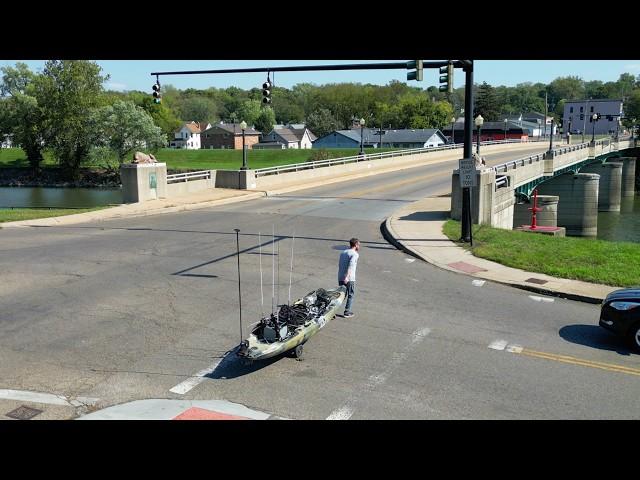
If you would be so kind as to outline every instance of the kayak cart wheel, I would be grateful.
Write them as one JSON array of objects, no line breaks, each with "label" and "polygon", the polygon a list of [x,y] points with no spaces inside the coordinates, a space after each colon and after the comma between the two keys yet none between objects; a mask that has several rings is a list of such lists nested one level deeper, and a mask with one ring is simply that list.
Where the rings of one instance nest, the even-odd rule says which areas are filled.
[{"label": "kayak cart wheel", "polygon": [[293,354],[293,355],[297,360],[301,360],[302,359],[303,351],[303,345],[299,345],[294,349]]}]

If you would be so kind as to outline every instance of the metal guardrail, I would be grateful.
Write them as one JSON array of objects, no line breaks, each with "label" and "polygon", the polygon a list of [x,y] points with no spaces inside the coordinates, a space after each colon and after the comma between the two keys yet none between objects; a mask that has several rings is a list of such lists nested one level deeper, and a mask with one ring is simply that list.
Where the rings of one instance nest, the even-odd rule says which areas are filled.
[{"label": "metal guardrail", "polygon": [[167,175],[167,184],[171,183],[186,182],[196,179],[211,179],[211,170],[206,170],[204,171],[199,171],[184,173],[177,174]]},{"label": "metal guardrail", "polygon": [[[491,167],[496,173],[508,171],[511,168],[517,168],[517,166],[522,166],[542,160],[544,157],[545,153],[542,153],[534,155],[528,156]],[[581,150],[590,146],[592,142],[587,142],[558,148],[552,150],[554,155],[559,155],[568,153],[574,151]],[[595,141],[595,145],[601,145],[606,146],[613,142],[608,139],[603,139]],[[629,136],[625,137],[620,137],[618,141],[625,141],[630,139],[632,137]]]},{"label": "metal guardrail", "polygon": [[[341,165],[363,161],[367,161],[425,153],[463,148],[464,144],[461,143],[457,144],[451,144],[438,147],[425,147],[414,149],[406,149],[374,154],[367,154],[307,162],[274,167],[263,168],[254,170],[256,178],[268,175],[274,175],[302,170],[319,168],[337,165]],[[528,143],[521,140],[501,140],[497,141],[491,141],[481,142],[481,145],[506,144],[517,143]]]}]

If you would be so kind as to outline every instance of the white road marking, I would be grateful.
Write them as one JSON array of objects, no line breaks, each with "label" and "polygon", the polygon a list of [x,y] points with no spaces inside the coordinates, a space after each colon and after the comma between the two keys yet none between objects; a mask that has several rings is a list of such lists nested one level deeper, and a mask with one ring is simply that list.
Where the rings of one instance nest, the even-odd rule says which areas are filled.
[{"label": "white road marking", "polygon": [[544,297],[529,295],[528,297],[535,301],[542,302],[554,302],[554,299],[552,298]]},{"label": "white road marking", "polygon": [[389,270],[383,270],[383,273],[391,273],[391,271]]},{"label": "white road marking", "polygon": [[485,283],[485,281],[483,280],[473,280],[472,283],[472,285],[479,287],[483,286]]},{"label": "white road marking", "polygon": [[512,345],[507,346],[506,351],[512,353],[521,353],[523,349],[523,347],[519,345],[514,344]]},{"label": "white road marking", "polygon": [[0,389],[0,399],[14,400],[46,404],[68,406],[94,405],[99,399],[87,397],[77,397],[70,400],[66,396],[37,392],[20,390],[4,389]]},{"label": "white road marking", "polygon": [[327,418],[327,420],[347,420],[352,416],[354,412],[347,406],[345,406],[331,413]]},{"label": "white road marking", "polygon": [[506,340],[495,340],[495,341],[491,343],[488,347],[488,348],[496,350],[504,350],[508,343]]},{"label": "white road marking", "polygon": [[[385,370],[379,373],[374,374],[369,377],[363,388],[358,391],[359,394],[368,393],[377,387],[385,383],[388,378],[396,367],[407,358],[409,352],[417,343],[422,341],[431,331],[429,328],[425,327],[412,332],[412,342],[403,353],[394,353],[391,361]],[[334,411],[327,417],[327,420],[348,420],[353,414],[358,399],[355,393],[348,400],[345,405]]]},{"label": "white road marking", "polygon": [[415,259],[413,258],[405,258],[405,260],[407,263],[411,263],[415,261]]},{"label": "white road marking", "polygon": [[420,282],[420,280],[419,279],[411,278],[412,281],[416,282]]},{"label": "white road marking", "polygon": [[183,395],[204,381],[206,376],[214,371],[219,364],[226,358],[226,355],[210,366],[198,372],[191,377],[170,389],[169,391],[178,394]]}]

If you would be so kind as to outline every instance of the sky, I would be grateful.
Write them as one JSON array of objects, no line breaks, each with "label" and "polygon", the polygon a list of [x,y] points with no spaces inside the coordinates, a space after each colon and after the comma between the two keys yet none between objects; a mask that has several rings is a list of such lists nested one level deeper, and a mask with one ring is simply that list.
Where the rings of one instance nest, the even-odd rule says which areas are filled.
[{"label": "sky", "polygon": [[[585,80],[615,81],[623,73],[630,73],[636,76],[640,75],[640,60],[497,60],[476,60],[474,68],[474,83],[486,82],[494,86],[502,85],[511,86],[526,82],[537,82],[548,83],[560,76],[577,76]],[[155,79],[149,73],[157,71],[202,70],[233,68],[272,67],[298,65],[321,65],[355,63],[376,63],[374,60],[359,61],[354,60],[148,60],[95,60],[110,77],[104,88],[111,90],[123,91],[130,90],[150,91]],[[393,80],[406,81],[406,70],[383,70],[355,71],[291,72],[276,72],[274,81],[276,86],[289,88],[298,83],[309,83],[322,84],[340,82],[354,82],[384,85]],[[266,77],[266,73],[235,73],[225,74],[160,76],[161,84],[170,84],[180,89],[192,88],[205,89],[210,87],[223,88],[234,86],[244,89],[260,88]],[[423,82],[410,81],[411,85],[426,87],[438,84],[439,71],[435,69],[425,69]],[[18,61],[25,62],[33,71],[42,71],[44,60],[0,60],[0,66],[13,66]],[[464,85],[464,73],[456,68],[454,75],[454,88]],[[377,62],[402,62],[406,60],[380,60]]]}]

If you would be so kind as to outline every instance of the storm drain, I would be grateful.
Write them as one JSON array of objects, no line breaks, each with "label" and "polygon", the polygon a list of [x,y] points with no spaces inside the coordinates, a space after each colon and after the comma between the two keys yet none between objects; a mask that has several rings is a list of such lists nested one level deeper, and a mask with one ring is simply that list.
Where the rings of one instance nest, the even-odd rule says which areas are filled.
[{"label": "storm drain", "polygon": [[525,280],[525,281],[531,283],[539,284],[541,285],[547,283],[547,281],[545,280],[534,278],[530,278]]},{"label": "storm drain", "polygon": [[31,419],[44,411],[28,407],[23,405],[12,411],[6,414],[6,416],[12,418],[20,420],[27,420]]}]

